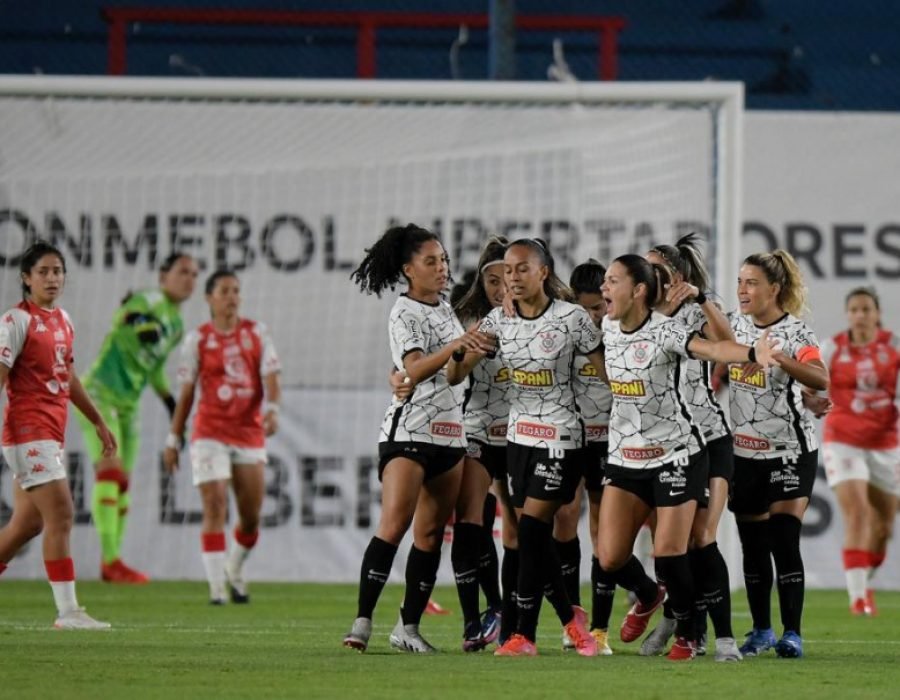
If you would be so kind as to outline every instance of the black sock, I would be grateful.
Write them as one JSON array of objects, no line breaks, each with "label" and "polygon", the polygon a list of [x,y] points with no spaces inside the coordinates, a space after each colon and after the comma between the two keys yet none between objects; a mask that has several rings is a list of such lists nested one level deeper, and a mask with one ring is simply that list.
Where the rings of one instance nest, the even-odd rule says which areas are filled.
[{"label": "black sock", "polygon": [[501,578],[503,601],[502,605],[500,638],[506,640],[516,631],[518,618],[516,589],[518,580],[519,558],[519,550],[505,547],[501,568]]},{"label": "black sock", "polygon": [[552,526],[550,526],[551,536],[543,541],[544,549],[543,558],[544,594],[553,607],[563,626],[568,623],[574,615],[571,601],[568,594],[568,585],[564,577],[562,563],[560,559],[556,541],[552,537]]},{"label": "black sock", "polygon": [[639,560],[633,554],[622,568],[614,572],[616,583],[627,590],[634,592],[641,604],[650,605],[656,600],[658,593],[658,584],[647,575]]},{"label": "black sock", "polygon": [[478,576],[480,587],[484,594],[489,608],[499,609],[501,605],[501,598],[499,576],[499,563],[493,533],[497,502],[496,496],[488,492],[485,502],[483,517],[483,524],[479,535],[480,547],[480,554]]},{"label": "black sock", "polygon": [[592,585],[592,596],[591,629],[607,630],[612,610],[616,586],[614,573],[602,571],[598,558],[595,555],[592,559],[591,579]]},{"label": "black sock", "polygon": [[393,561],[397,551],[398,547],[373,536],[364,554],[361,567],[357,617],[361,617],[371,619],[378,600],[390,573]]},{"label": "black sock", "polygon": [[[665,588],[666,586],[666,582],[663,573],[660,572],[659,563],[657,559],[654,559],[655,574],[658,585]],[[674,616],[672,610],[671,600],[667,597],[663,604],[663,616],[669,620],[674,620]]]},{"label": "black sock", "polygon": [[472,523],[456,522],[453,528],[453,540],[451,548],[451,560],[465,627],[479,622],[479,596],[478,575],[480,555],[480,542],[481,526]]},{"label": "black sock", "polygon": [[440,550],[436,552],[427,552],[417,549],[413,544],[407,561],[406,574],[406,585],[404,599],[401,609],[401,616],[404,624],[419,624],[422,615],[426,607],[435,583],[441,555]]},{"label": "black sock", "polygon": [[785,631],[793,631],[800,635],[805,586],[805,573],[800,548],[800,536],[802,524],[798,518],[787,514],[775,514],[770,517],[769,524],[771,546],[778,578],[778,586],[781,620]]},{"label": "black sock", "polygon": [[519,572],[517,584],[517,598],[518,620],[517,631],[532,642],[536,641],[536,631],[543,595],[545,567],[559,569],[558,559],[554,565],[544,562],[545,541],[550,541],[552,547],[552,526],[528,515],[522,514],[519,524]]},{"label": "black sock", "polygon": [[564,542],[553,539],[561,564],[561,573],[566,592],[571,605],[581,605],[580,592],[580,574],[581,554],[580,541],[577,535],[574,539]]},{"label": "black sock", "polygon": [[742,547],[743,561],[743,571],[748,602],[755,630],[771,628],[771,592],[773,584],[773,576],[769,535],[769,526],[767,521],[738,521],[737,526]]},{"label": "black sock", "polygon": [[[698,601],[702,600],[702,604],[697,606],[697,613],[705,618],[707,611],[712,621],[716,637],[734,637],[731,619],[731,606],[729,574],[726,563],[716,543],[715,541],[705,547],[692,551],[692,564]],[[702,634],[703,628],[701,624],[700,633]]]},{"label": "black sock", "polygon": [[656,558],[656,565],[664,578],[669,599],[671,603],[673,616],[676,622],[676,636],[693,639],[694,633],[693,622],[694,588],[688,554],[672,556],[660,556]]}]

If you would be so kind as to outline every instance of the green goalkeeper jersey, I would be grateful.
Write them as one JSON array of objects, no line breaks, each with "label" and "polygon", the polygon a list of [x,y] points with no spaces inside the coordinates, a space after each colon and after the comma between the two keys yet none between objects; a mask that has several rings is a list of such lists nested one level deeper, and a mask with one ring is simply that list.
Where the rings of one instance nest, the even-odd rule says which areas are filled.
[{"label": "green goalkeeper jersey", "polygon": [[136,292],[115,312],[112,328],[105,338],[97,358],[84,377],[84,384],[96,397],[119,406],[136,406],[148,381],[159,395],[170,394],[165,368],[167,357],[183,337],[184,328],[179,306],[168,298],[160,289]]}]

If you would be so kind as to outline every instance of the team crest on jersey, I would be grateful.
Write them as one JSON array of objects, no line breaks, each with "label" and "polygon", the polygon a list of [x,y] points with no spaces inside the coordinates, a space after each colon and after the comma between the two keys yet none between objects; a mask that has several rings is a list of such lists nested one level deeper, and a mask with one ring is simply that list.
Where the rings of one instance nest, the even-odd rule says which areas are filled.
[{"label": "team crest on jersey", "polygon": [[44,324],[42,320],[38,319],[35,329],[35,332],[44,332],[48,331],[48,327]]},{"label": "team crest on jersey", "polygon": [[554,351],[557,347],[557,342],[558,334],[554,332],[542,332],[539,334],[540,338],[540,346],[542,351],[548,354]]},{"label": "team crest on jersey", "polygon": [[234,394],[232,387],[227,384],[222,384],[217,391],[217,395],[220,400],[224,402],[228,402],[233,398]]},{"label": "team crest on jersey", "polygon": [[650,353],[649,344],[644,342],[633,344],[633,358],[635,362],[640,365],[646,364],[650,358]]},{"label": "team crest on jersey", "polygon": [[731,365],[729,372],[730,380],[739,384],[756,388],[766,389],[766,375],[763,369],[758,369],[752,374],[748,376],[744,377],[744,368],[740,365]]},{"label": "team crest on jersey", "polygon": [[643,381],[639,379],[623,382],[614,380],[610,381],[610,390],[615,396],[624,397],[642,397],[646,395],[646,389]]}]

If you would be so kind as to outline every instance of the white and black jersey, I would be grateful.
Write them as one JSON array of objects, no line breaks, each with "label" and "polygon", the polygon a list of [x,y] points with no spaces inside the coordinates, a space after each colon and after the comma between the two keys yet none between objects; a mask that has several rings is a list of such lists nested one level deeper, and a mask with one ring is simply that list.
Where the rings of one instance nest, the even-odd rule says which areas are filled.
[{"label": "white and black jersey", "polygon": [[501,374],[509,383],[509,416],[507,438],[509,442],[531,447],[573,449],[583,446],[583,427],[575,402],[573,376],[574,357],[600,349],[599,331],[581,306],[554,299],[537,318],[506,317],[502,309],[494,309],[482,323],[481,330],[498,336],[498,358],[502,364]]},{"label": "white and black jersey", "polygon": [[[736,456],[761,460],[795,456],[817,449],[818,445],[814,425],[802,402],[802,385],[779,367],[759,370],[745,378],[743,365],[733,364],[729,366],[729,381],[730,415]],[[770,338],[780,340],[784,354],[801,361],[811,353],[819,357],[819,344],[814,332],[801,320],[787,313],[769,326],[757,327],[750,316],[732,312],[729,317],[737,342],[752,345],[768,327]]]},{"label": "white and black jersey", "polygon": [[586,441],[590,443],[595,442],[607,442],[612,396],[609,386],[601,379],[597,370],[587,357],[578,354],[575,358],[574,375],[575,383],[574,387],[576,403],[580,411],[584,424]]},{"label": "white and black jersey", "polygon": [[[446,368],[442,368],[438,373],[417,384],[412,395],[402,402],[394,398],[386,414],[381,428],[379,442],[420,442],[453,447],[465,447],[466,443],[462,416],[463,385],[451,387],[446,376]],[[462,327],[448,303],[443,300],[433,305],[411,299],[403,294],[396,301],[391,311],[389,322],[389,333],[392,359],[397,369],[402,369],[405,356],[417,350],[429,355],[439,350],[464,333]]]},{"label": "white and black jersey", "polygon": [[[688,390],[687,396],[693,418],[707,442],[726,436],[730,434],[725,414],[713,391],[711,377],[712,363],[696,359],[688,359],[686,363],[686,371]],[[683,303],[672,317],[693,332],[701,333],[707,319],[701,307],[695,303]]]},{"label": "white and black jersey", "polygon": [[698,452],[705,443],[693,420],[689,405],[685,360],[690,357],[687,347],[693,333],[682,324],[657,312],[652,312],[641,326],[630,332],[622,331],[619,322],[605,317],[602,325],[606,369],[613,399],[610,424],[608,464],[635,470],[646,470],[681,461]]},{"label": "white and black jersey", "polygon": [[492,358],[485,357],[474,367],[469,377],[469,385],[466,391],[464,405],[464,425],[468,439],[485,444],[502,446],[506,444],[506,440],[509,412],[507,392],[510,383],[509,373],[505,372],[501,360],[496,356]]}]

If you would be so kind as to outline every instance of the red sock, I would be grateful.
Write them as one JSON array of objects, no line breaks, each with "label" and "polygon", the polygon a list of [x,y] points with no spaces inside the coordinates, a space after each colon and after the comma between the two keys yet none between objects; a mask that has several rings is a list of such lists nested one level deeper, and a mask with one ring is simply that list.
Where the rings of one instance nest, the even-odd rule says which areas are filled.
[{"label": "red sock", "polygon": [[850,549],[843,549],[843,566],[845,570],[857,568],[866,568],[871,565],[871,553],[862,550]]},{"label": "red sock", "polygon": [[0,563],[0,574],[2,574],[7,568],[7,563],[1,562]]},{"label": "red sock", "polygon": [[883,563],[886,557],[886,552],[868,552],[868,566],[872,568],[876,568],[880,567]]},{"label": "red sock", "polygon": [[45,567],[48,578],[50,582],[66,582],[75,580],[75,573],[73,559],[69,557],[64,559],[54,560],[45,560]]},{"label": "red sock", "polygon": [[248,549],[252,549],[258,541],[259,535],[258,529],[251,533],[245,533],[236,528],[233,533],[235,541],[245,548]]},{"label": "red sock", "polygon": [[213,533],[202,533],[201,537],[202,541],[202,551],[207,552],[221,552],[226,550],[226,540],[224,532],[217,532]]}]

